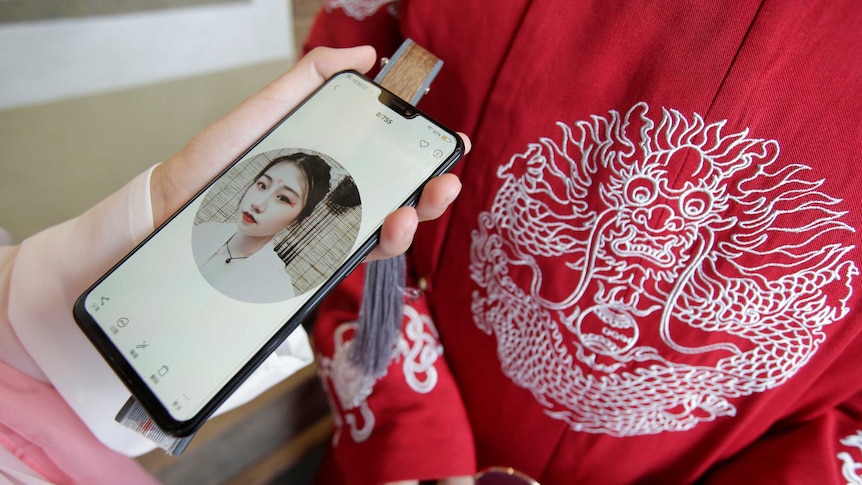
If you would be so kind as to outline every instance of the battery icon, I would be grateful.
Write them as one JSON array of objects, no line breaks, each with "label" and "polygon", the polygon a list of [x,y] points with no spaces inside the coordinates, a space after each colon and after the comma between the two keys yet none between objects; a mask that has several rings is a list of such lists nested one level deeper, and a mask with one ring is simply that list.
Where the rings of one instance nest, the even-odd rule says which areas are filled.
[{"label": "battery icon", "polygon": [[450,138],[446,135],[441,135],[441,139],[446,142],[449,142],[450,140]]}]

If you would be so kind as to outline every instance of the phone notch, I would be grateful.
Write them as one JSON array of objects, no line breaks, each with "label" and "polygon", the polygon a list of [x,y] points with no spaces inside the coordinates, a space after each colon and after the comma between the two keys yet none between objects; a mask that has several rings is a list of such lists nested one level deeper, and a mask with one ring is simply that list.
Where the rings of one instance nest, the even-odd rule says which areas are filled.
[{"label": "phone notch", "polygon": [[416,117],[418,113],[417,109],[408,103],[386,91],[381,90],[380,94],[378,97],[379,102],[386,106],[405,119],[411,119]]}]

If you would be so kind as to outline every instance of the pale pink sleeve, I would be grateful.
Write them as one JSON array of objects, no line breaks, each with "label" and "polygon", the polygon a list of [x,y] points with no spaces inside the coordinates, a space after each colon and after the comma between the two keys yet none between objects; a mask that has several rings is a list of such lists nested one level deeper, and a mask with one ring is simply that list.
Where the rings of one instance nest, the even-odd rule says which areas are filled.
[{"label": "pale pink sleeve", "polygon": [[[130,455],[138,455],[154,449],[150,442],[115,422],[114,417],[130,395],[128,391],[79,329],[72,316],[72,308],[77,297],[150,233],[154,226],[150,196],[150,170],[138,176],[124,187],[77,218],[46,230],[24,241],[14,257],[8,291],[8,321],[21,344],[43,375],[27,370],[27,358],[18,358],[12,365],[38,379],[47,380],[102,443],[114,450]],[[222,412],[246,402],[311,362],[313,356],[305,332],[294,333],[249,379],[218,412]]]},{"label": "pale pink sleeve", "polygon": [[9,286],[8,318],[20,342],[53,386],[98,438],[109,447],[127,454],[141,454],[154,448],[150,442],[119,425],[113,418],[129,396],[129,392],[115,375],[76,325],[72,316],[73,305],[78,296],[102,274],[153,230],[149,182],[151,169],[134,179],[121,189],[78,217],[33,236],[22,243],[13,264]]}]

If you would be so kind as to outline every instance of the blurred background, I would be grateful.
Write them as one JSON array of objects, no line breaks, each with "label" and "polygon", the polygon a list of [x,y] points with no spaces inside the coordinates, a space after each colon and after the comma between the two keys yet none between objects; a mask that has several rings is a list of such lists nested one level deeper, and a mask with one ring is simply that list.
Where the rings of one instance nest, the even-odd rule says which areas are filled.
[{"label": "blurred background", "polygon": [[[0,0],[0,225],[16,243],[45,228],[78,215],[142,171],[178,151],[192,136],[294,64],[321,0]],[[311,365],[250,403],[207,422],[184,455],[172,458],[157,450],[138,459],[165,484],[310,484],[331,428],[326,401]]]}]

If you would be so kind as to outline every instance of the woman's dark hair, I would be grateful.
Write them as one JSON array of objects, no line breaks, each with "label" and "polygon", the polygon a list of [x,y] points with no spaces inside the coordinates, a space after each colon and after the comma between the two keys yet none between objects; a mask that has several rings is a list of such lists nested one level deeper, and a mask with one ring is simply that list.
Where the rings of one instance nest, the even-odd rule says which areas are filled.
[{"label": "woman's dark hair", "polygon": [[298,224],[310,215],[315,208],[325,197],[330,189],[330,172],[332,167],[320,156],[298,152],[292,154],[279,156],[268,163],[256,176],[252,182],[252,185],[270,168],[280,163],[293,163],[298,166],[303,173],[307,181],[308,191],[305,204],[297,219]]}]

